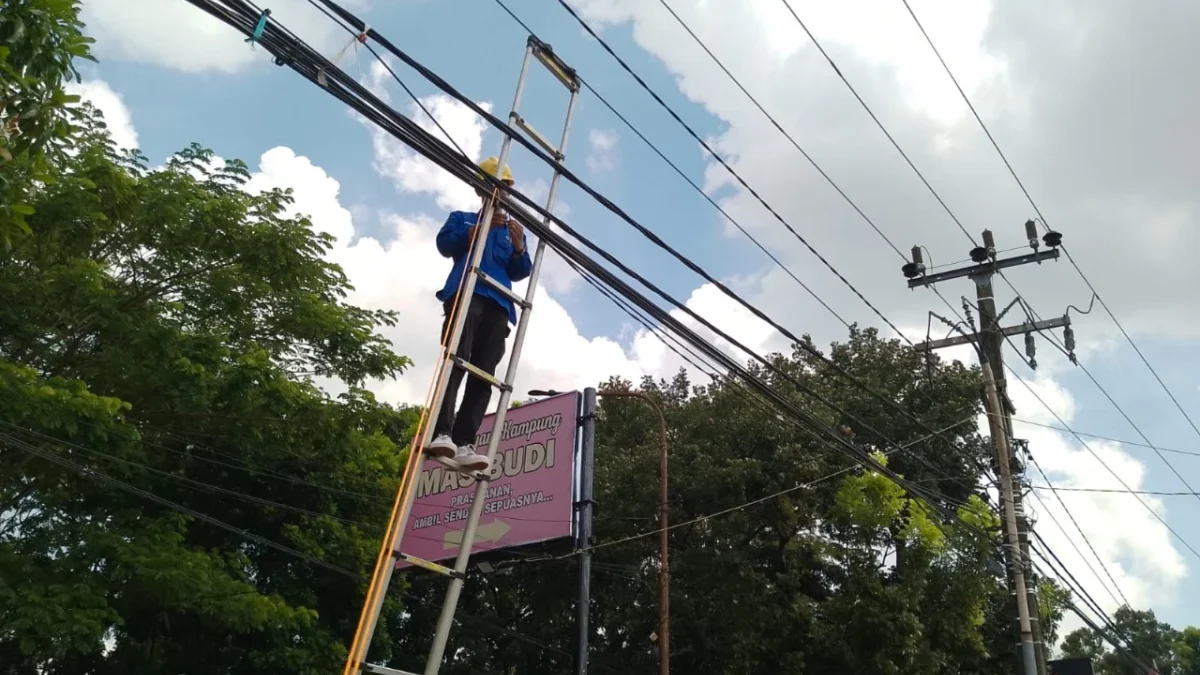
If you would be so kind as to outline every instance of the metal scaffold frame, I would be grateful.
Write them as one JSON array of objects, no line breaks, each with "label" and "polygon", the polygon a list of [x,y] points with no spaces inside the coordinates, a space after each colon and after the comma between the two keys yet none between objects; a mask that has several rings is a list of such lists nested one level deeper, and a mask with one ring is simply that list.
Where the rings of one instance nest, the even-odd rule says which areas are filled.
[{"label": "metal scaffold frame", "polygon": [[[363,672],[384,675],[416,675],[395,669],[366,663],[366,657],[398,558],[451,579],[437,624],[434,640],[423,671],[424,675],[436,675],[440,668],[466,575],[487,488],[488,472],[469,472],[476,480],[475,491],[459,551],[452,568],[405,554],[401,551],[403,536],[415,499],[417,478],[424,459],[434,459],[456,471],[461,470],[453,460],[424,455],[421,450],[430,444],[433,432],[432,418],[441,407],[453,366],[460,366],[470,376],[482,379],[500,391],[493,428],[498,430],[503,428],[521,355],[546,244],[538,240],[525,296],[506,288],[479,270],[488,229],[482,225],[490,222],[499,196],[494,192],[485,207],[471,245],[470,262],[457,296],[449,336],[444,336],[435,382],[408,460],[389,524],[343,673],[347,675]],[[509,124],[520,129],[562,164],[580,86],[576,73],[559,58],[548,44],[530,35],[515,90]],[[474,367],[456,355],[466,318],[466,308],[473,296],[477,281],[488,284],[511,299],[519,309],[517,329],[503,382]],[[531,58],[542,64],[570,93],[560,144],[556,148],[518,113]],[[546,211],[552,211],[561,174],[556,166],[548,192]],[[490,435],[485,455],[490,463],[494,460],[502,433],[494,433]],[[513,139],[506,135],[502,144],[497,172],[506,165]]]}]

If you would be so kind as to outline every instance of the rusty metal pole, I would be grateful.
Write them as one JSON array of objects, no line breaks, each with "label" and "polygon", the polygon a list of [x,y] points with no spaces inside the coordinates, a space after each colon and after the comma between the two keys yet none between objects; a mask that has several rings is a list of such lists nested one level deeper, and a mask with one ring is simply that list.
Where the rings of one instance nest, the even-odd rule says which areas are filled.
[{"label": "rusty metal pole", "polygon": [[667,435],[665,418],[660,408],[652,403],[659,416],[660,454],[659,460],[660,468],[660,499],[659,508],[660,530],[660,559],[661,563],[660,578],[660,675],[670,675],[670,631],[669,620],[670,612],[669,605],[670,601],[669,544],[669,506],[668,501],[669,469]]},{"label": "rusty metal pole", "polygon": [[670,584],[669,561],[669,506],[668,502],[669,480],[669,454],[665,416],[661,408],[654,399],[640,392],[600,391],[600,396],[611,397],[636,398],[644,402],[657,413],[659,425],[659,468],[660,490],[659,499],[660,549],[659,646],[660,664],[660,675],[670,675]]}]

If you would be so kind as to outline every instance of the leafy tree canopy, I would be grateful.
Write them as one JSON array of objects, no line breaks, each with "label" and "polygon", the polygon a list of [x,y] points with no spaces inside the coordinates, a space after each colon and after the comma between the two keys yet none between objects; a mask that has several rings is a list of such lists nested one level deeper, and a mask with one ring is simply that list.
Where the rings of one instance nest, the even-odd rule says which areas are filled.
[{"label": "leafy tree canopy", "polygon": [[[924,360],[896,341],[881,339],[874,330],[856,331],[828,352],[832,359],[920,417],[951,440],[929,437],[925,427],[898,418],[888,406],[828,372],[803,350],[774,357],[777,365],[869,425],[912,447],[901,453],[854,420],[830,413],[788,381],[757,372],[861,444],[874,449],[896,471],[935,487],[959,518],[950,523],[879,474],[854,468],[854,462],[788,422],[739,383],[694,386],[683,374],[670,381],[643,381],[638,389],[657,400],[667,414],[670,455],[672,669],[732,675],[779,673],[1009,674],[1017,667],[1004,579],[986,571],[999,542],[999,520],[981,496],[978,468],[990,449],[977,432],[978,374],[955,364],[935,363],[931,382]],[[656,532],[658,445],[656,416],[642,401],[601,397],[596,450],[597,547],[594,553],[592,671],[598,673],[655,672],[658,623],[658,538]],[[531,637],[538,645],[513,636],[466,630],[455,635],[450,673],[525,673],[570,671],[571,655],[547,650],[544,645],[567,645],[574,629],[575,565],[560,553],[529,550],[495,573],[473,572],[462,608]],[[427,646],[432,611],[415,606],[402,646],[405,654],[421,655]],[[418,575],[413,592],[433,602],[441,586]],[[1060,607],[1045,613],[1051,630],[1061,616]],[[420,668],[418,659],[400,659],[397,667]],[[614,379],[606,386],[626,390],[634,384]]]},{"label": "leafy tree canopy", "polygon": [[[1064,657],[1091,657],[1097,675],[1146,675],[1144,666],[1157,665],[1161,675],[1200,675],[1200,628],[1190,626],[1180,630],[1158,620],[1152,610],[1136,610],[1124,605],[1111,614],[1111,626],[1104,626],[1104,634],[1090,628],[1081,628],[1064,637],[1060,650]],[[1111,637],[1122,644],[1122,649],[1115,649],[1109,641]]]},{"label": "leafy tree canopy", "polygon": [[[0,308],[0,675],[273,675],[335,672],[344,658],[405,456],[398,446],[414,432],[418,411],[380,404],[362,383],[401,374],[408,365],[377,332],[397,317],[348,305],[346,275],[324,258],[332,242],[291,211],[287,191],[247,192],[248,167],[193,144],[154,169],[139,153],[116,152],[97,113],[64,94],[74,58],[89,58],[75,0],[10,0],[0,10]],[[676,671],[726,675],[824,673],[1000,675],[1015,668],[1004,580],[989,573],[999,526],[978,485],[988,448],[976,429],[978,374],[958,364],[933,363],[871,330],[854,330],[828,357],[925,422],[921,425],[836,376],[803,348],[772,359],[804,388],[766,368],[753,372],[907,476],[940,494],[936,510],[838,453],[733,382],[696,387],[683,376],[639,385],[667,411],[671,459],[672,651]],[[657,424],[641,401],[616,399],[603,403],[598,422],[593,672],[652,672],[657,624]],[[574,564],[552,551],[539,561],[518,559],[492,575],[472,570],[445,672],[523,674],[569,670],[568,636],[574,635]],[[443,585],[418,576],[386,602],[370,660],[413,669],[426,649]],[[1197,637],[1129,619],[1151,649],[1167,649],[1185,675]],[[1052,634],[1066,597],[1046,586],[1043,622]],[[349,392],[332,401],[316,386],[315,376],[349,383]],[[816,396],[837,402],[846,417],[823,408]],[[1085,634],[1065,642],[1093,649]]]},{"label": "leafy tree canopy", "polygon": [[[408,364],[377,332],[396,317],[347,305],[347,277],[323,257],[331,242],[304,217],[287,215],[292,196],[282,191],[247,193],[248,170],[240,161],[215,164],[211,152],[193,145],[153,170],[135,153],[117,154],[95,112],[85,109],[70,152],[48,168],[54,180],[25,183],[29,229],[0,260],[0,509],[0,673],[15,675],[95,673],[329,673],[338,667],[359,611],[364,584],[238,535],[241,529],[361,575],[369,574],[403,462],[396,444],[415,423],[415,411],[383,406],[358,385],[367,379],[397,376]],[[232,533],[103,482],[100,473],[234,526]],[[312,382],[314,374],[353,384],[348,394],[332,401]],[[395,623],[385,618],[380,631],[393,634]],[[379,640],[385,658],[391,641]]]}]

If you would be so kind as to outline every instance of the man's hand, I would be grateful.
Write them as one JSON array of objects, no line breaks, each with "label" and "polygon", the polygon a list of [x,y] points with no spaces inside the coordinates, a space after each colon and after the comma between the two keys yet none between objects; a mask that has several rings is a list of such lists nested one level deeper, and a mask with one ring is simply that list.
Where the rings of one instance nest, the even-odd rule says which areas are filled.
[{"label": "man's hand", "polygon": [[519,255],[524,252],[523,226],[517,220],[510,220],[508,223],[509,234],[513,244],[515,254]]},{"label": "man's hand", "polygon": [[494,208],[491,220],[491,226],[495,227],[506,224],[508,218],[506,213],[501,208]]}]

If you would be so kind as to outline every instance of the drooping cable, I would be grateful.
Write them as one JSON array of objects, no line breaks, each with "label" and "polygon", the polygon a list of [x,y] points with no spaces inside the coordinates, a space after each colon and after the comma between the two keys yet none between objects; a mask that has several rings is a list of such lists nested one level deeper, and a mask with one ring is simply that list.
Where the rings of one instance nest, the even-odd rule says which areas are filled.
[{"label": "drooping cable", "polygon": [[[1084,542],[1092,554],[1096,558],[1112,586],[1111,590],[1100,576],[1087,558],[1082,553],[1073,539],[1062,526],[1053,512],[1047,509],[1046,513],[1063,534],[1079,556],[1085,563],[1095,577],[1114,600],[1129,605],[1129,600],[1115,579],[1107,565],[1094,547],[1090,539],[1086,534],[1044,470],[1043,470],[1031,451],[1026,455],[1044,480]],[[1041,498],[1035,494],[1033,495],[1041,502]],[[1116,596],[1120,594],[1120,601]]]},{"label": "drooping cable", "polygon": [[1200,551],[1191,544],[1154,509],[1135,493],[1120,475],[1078,434],[1063,419],[1026,380],[1006,363],[1006,368],[1010,374],[1022,384],[1025,388],[1057,421],[1059,425],[1073,436],[1081,446],[1101,464],[1121,485],[1132,493],[1142,506],[1194,555],[1200,560]]},{"label": "drooping cable", "polygon": [[[41,448],[11,436],[0,435],[0,439],[16,449],[58,465],[105,484],[127,492],[232,534],[246,540],[272,549],[321,568],[358,581],[367,581],[366,577],[350,570],[294,548],[279,543],[186,506],[167,499],[89,467],[77,463],[56,453]],[[459,611],[454,618],[459,624],[472,623],[531,645],[545,651],[568,657],[572,656],[571,652],[554,646],[508,627]],[[438,608],[434,603],[411,593],[403,593],[404,598],[427,607]],[[617,669],[598,663],[593,658],[592,663],[608,672],[619,673]]]},{"label": "drooping cable", "polygon": [[[1044,215],[970,99],[907,0],[901,0],[923,36],[974,117],[1017,185],[1036,214],[1043,227],[1049,232],[1049,225]],[[1165,383],[1139,347],[1072,256],[1066,246],[1061,246],[1067,259],[1138,356],[1177,409],[1181,413],[1198,437],[1200,437],[1200,428],[1180,403],[1176,396]]]},{"label": "drooping cable", "polygon": [[1069,602],[1068,607],[1087,623],[1091,629],[1112,646],[1137,668],[1146,668],[1145,673],[1153,672],[1141,658],[1129,651],[1132,641],[1129,636],[1119,629],[1111,618],[1072,573],[1040,536],[1034,533],[1035,542],[1031,542],[1030,550],[1055,572],[1052,576],[1039,571],[1044,576],[1054,579],[1082,599],[1103,623],[1103,627],[1082,613],[1074,603]]},{"label": "drooping cable", "polygon": [[[722,291],[756,316],[773,327],[824,364],[885,404],[930,431],[929,427],[893,400],[874,391],[747,301],[642,225],[567,169],[558,164],[538,146],[460,92],[426,67],[405,53],[359,19],[331,0],[318,0],[356,30],[361,31],[446,93],[475,112],[504,134],[549,165],[556,167],[562,177],[573,183],[637,230],[645,237]],[[729,337],[706,320],[634,272],[610,254],[600,249],[573,230],[566,223],[502,182],[488,176],[485,182],[477,186],[490,192],[494,190],[521,201],[544,218],[557,224],[610,263],[744,352],[751,353],[747,348]],[[322,66],[312,68],[331,75],[349,91],[333,90],[327,80],[325,85],[336,97],[354,107],[351,92],[370,101],[374,110],[363,114],[394,134],[403,133],[391,128],[381,111],[389,110],[394,118],[397,114],[372,94],[306,46],[309,57]],[[411,139],[414,148],[431,159],[443,152],[437,148],[444,143],[419,128],[419,138]],[[540,223],[525,223],[536,233],[542,228]],[[194,4],[212,4],[203,0],[188,0]],[[289,64],[292,59],[282,54],[276,55]],[[274,24],[266,29],[269,36],[278,25]],[[244,17],[239,25],[244,26],[251,22]],[[461,160],[466,158],[444,157],[449,161]],[[225,4],[234,5],[239,3],[228,0]]]},{"label": "drooping cable", "polygon": [[[704,340],[669,313],[646,299],[607,269],[593,260],[525,209],[538,214],[547,222],[552,222],[606,260],[740,349],[749,354],[773,372],[832,409],[853,420],[891,446],[896,446],[887,437],[810,389],[774,364],[728,336],[629,268],[613,256],[577,233],[564,222],[524,195],[490,176],[481,175],[473,164],[448,151],[444,143],[395,111],[293,36],[285,36],[277,24],[271,24],[260,44],[274,53],[280,61],[312,81],[317,81],[317,73],[322,72],[326,90],[440,166],[453,176],[480,190],[500,192],[502,199],[523,203],[524,208],[509,201],[508,210],[515,218],[566,258],[586,268],[619,293],[632,300],[648,313],[715,359],[720,360],[728,370],[756,388],[779,408],[790,413],[841,451],[863,462],[905,488],[949,520],[961,520],[957,513],[940,506],[934,493],[905,479],[874,460],[868,452],[851,443],[827,423],[766,384],[718,348]],[[245,30],[249,21],[230,23]],[[371,36],[384,45],[389,45],[372,31]],[[188,0],[194,4],[210,5],[203,0]],[[850,381],[858,381],[847,373]],[[227,0],[225,4],[240,4]],[[393,46],[388,51],[399,52]]]}]

